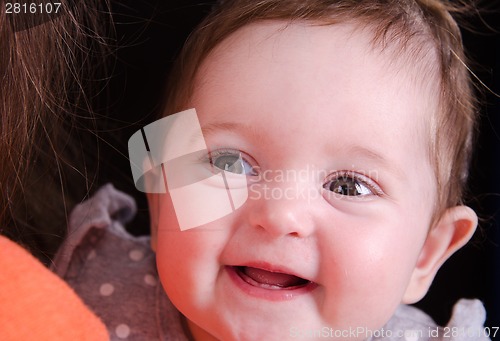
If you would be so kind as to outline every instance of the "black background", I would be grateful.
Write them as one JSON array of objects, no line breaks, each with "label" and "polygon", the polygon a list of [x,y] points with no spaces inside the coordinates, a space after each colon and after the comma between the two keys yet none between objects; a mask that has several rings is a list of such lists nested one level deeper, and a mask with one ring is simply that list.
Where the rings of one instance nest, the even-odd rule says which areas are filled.
[{"label": "black background", "polygon": [[[148,233],[147,207],[144,195],[136,191],[133,184],[127,157],[127,140],[134,132],[156,119],[157,110],[162,97],[165,79],[174,57],[191,30],[210,9],[213,1],[175,1],[138,0],[112,2],[116,32],[116,61],[112,64],[113,75],[110,79],[102,103],[110,101],[101,111],[103,115],[100,134],[102,158],[98,183],[112,182],[120,189],[135,196],[139,202],[140,214],[131,225],[135,234]],[[464,31],[464,42],[473,62],[471,69],[492,92],[482,87],[480,132],[471,171],[470,198],[468,203],[481,217],[481,227],[467,246],[451,258],[441,269],[427,296],[416,305],[427,311],[439,324],[447,324],[453,303],[461,297],[480,298],[484,303],[488,313],[487,326],[500,326],[500,159],[500,100],[493,92],[500,93],[500,35],[497,31],[500,27],[500,10],[495,12],[490,9],[467,20],[476,32]]]}]

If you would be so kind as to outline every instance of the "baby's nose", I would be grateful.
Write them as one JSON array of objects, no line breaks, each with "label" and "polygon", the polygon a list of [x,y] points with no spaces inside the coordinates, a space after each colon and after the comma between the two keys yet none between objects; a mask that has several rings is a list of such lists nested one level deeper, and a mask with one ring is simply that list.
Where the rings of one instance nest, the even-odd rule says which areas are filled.
[{"label": "baby's nose", "polygon": [[287,235],[304,238],[312,234],[314,230],[314,206],[321,197],[320,189],[316,188],[311,183],[291,182],[279,184],[258,184],[250,187],[248,202],[251,205],[250,220],[251,225],[257,227],[265,229],[266,231],[276,237]]}]

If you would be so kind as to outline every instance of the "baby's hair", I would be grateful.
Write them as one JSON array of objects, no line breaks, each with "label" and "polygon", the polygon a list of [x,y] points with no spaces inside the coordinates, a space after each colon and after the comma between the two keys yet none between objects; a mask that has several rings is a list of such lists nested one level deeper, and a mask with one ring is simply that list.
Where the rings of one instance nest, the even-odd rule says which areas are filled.
[{"label": "baby's hair", "polygon": [[262,0],[227,0],[220,2],[188,39],[174,68],[168,87],[168,94],[164,114],[171,114],[186,109],[194,90],[194,85],[198,70],[203,62],[219,43],[243,26],[263,21],[306,22],[319,26],[349,23],[358,28],[369,28],[373,35],[373,45],[383,48],[396,45],[402,51],[412,51],[413,64],[417,64],[418,57],[424,58],[420,65],[427,63],[430,55],[435,65],[425,65],[433,72],[428,82],[439,82],[439,96],[438,113],[431,115],[430,130],[430,154],[437,180],[437,200],[435,204],[433,222],[446,208],[461,204],[467,176],[477,112],[473,84],[468,70],[459,27],[450,13],[461,13],[469,11],[474,6],[465,4],[455,5],[447,1],[429,0]]},{"label": "baby's hair", "polygon": [[[91,167],[82,164],[82,145],[92,145],[81,141],[83,131],[92,127],[92,96],[98,93],[97,86],[89,81],[98,77],[94,75],[100,66],[95,61],[102,62],[106,47],[103,34],[106,2],[98,1],[61,1],[60,15],[44,22],[35,22],[36,14],[9,14],[0,10],[0,189],[0,232],[30,248],[38,257],[55,251],[57,242],[64,236],[65,227],[66,205],[71,206],[67,196],[73,194],[73,200],[80,200],[85,194]],[[81,174],[80,181],[66,179],[68,171]]]}]

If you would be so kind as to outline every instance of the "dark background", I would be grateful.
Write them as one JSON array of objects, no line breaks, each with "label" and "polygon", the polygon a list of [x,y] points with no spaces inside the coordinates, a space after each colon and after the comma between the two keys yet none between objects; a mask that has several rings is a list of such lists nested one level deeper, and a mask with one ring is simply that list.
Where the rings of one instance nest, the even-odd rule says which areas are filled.
[{"label": "dark background", "polygon": [[[101,141],[100,152],[102,158],[98,183],[112,182],[118,188],[137,197],[140,210],[139,215],[131,225],[135,234],[148,233],[147,207],[144,195],[135,190],[127,157],[127,140],[134,132],[156,119],[156,115],[163,91],[165,79],[174,57],[191,30],[208,11],[214,1],[181,1],[137,0],[112,2],[116,39],[116,60],[112,66],[113,75],[109,80],[102,102],[107,104],[101,108],[102,115],[100,137]],[[487,326],[500,326],[500,144],[500,99],[493,93],[500,93],[500,10],[495,12],[487,9],[480,16],[475,15],[465,21],[476,32],[464,31],[464,42],[471,58],[474,62],[471,66],[472,70],[491,91],[482,86],[480,134],[471,170],[470,196],[468,203],[481,217],[480,229],[469,244],[455,255],[441,269],[427,296],[416,305],[429,313],[439,324],[446,324],[451,313],[451,307],[461,297],[480,298],[484,303],[488,313]]]}]

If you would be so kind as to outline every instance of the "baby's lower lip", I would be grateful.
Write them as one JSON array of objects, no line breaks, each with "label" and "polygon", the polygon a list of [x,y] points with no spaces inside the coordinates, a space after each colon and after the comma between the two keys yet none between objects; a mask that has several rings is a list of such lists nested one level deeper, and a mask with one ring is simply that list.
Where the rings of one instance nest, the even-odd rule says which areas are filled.
[{"label": "baby's lower lip", "polygon": [[[279,283],[273,283],[263,280],[256,280],[246,274],[245,267],[239,266],[227,266],[224,268],[235,285],[246,293],[252,296],[264,299],[275,301],[291,300],[300,295],[305,294],[313,290],[317,287],[317,284],[313,282],[301,279],[287,280],[279,278]],[[258,271],[266,273],[264,270],[258,269]]]}]

